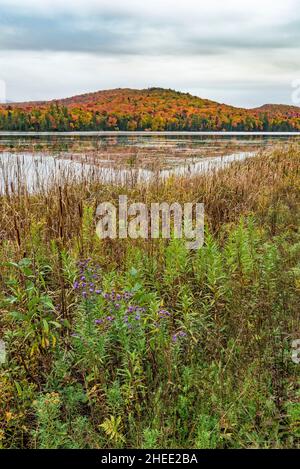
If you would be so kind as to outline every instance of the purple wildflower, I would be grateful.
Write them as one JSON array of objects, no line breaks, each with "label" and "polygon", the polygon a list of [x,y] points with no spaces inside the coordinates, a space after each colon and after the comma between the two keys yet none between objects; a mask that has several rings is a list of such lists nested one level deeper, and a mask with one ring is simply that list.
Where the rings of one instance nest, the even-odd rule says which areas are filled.
[{"label": "purple wildflower", "polygon": [[131,298],[132,298],[133,294],[131,292],[127,291],[125,291],[124,294],[124,299],[127,300]]},{"label": "purple wildflower", "polygon": [[78,334],[74,333],[72,333],[71,336],[75,338],[80,338],[80,336]]},{"label": "purple wildflower", "polygon": [[161,318],[170,317],[171,315],[169,311],[165,310],[159,310],[159,312],[158,313]]},{"label": "purple wildflower", "polygon": [[172,341],[175,342],[177,341],[178,337],[185,337],[188,335],[183,331],[182,330],[176,333],[172,336]]}]

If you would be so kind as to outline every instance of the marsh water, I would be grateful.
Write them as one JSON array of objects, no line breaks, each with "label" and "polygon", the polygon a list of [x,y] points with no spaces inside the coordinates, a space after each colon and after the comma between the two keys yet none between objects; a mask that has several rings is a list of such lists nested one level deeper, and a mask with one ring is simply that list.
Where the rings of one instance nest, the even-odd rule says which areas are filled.
[{"label": "marsh water", "polygon": [[68,178],[92,177],[108,182],[122,183],[151,180],[153,178],[165,178],[175,175],[187,176],[219,169],[235,161],[252,157],[262,150],[279,145],[300,144],[300,134],[259,134],[189,133],[185,132],[167,133],[120,133],[116,132],[102,133],[87,132],[75,134],[50,134],[0,133],[0,192],[21,185],[31,191],[37,191],[46,187],[59,177],[62,182]]}]

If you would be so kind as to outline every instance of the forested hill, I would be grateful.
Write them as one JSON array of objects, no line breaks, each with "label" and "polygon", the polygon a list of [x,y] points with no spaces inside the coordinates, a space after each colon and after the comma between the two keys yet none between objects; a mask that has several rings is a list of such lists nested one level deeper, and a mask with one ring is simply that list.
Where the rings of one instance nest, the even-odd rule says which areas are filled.
[{"label": "forested hill", "polygon": [[300,130],[300,108],[295,106],[277,105],[267,105],[254,109],[242,109],[193,96],[189,94],[161,88],[151,88],[143,90],[123,89],[118,89],[103,91],[81,95],[70,98],[52,101],[5,104],[0,105],[0,130],[23,131],[54,131],[89,130],[127,130],[178,131],[182,130],[189,131],[292,131]]}]

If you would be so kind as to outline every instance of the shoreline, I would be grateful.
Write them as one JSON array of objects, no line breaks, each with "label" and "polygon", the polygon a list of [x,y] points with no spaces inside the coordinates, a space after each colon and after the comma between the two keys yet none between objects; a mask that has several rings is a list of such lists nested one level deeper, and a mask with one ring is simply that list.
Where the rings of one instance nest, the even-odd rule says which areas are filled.
[{"label": "shoreline", "polygon": [[0,137],[17,136],[90,136],[97,136],[101,137],[110,136],[225,136],[223,137],[230,136],[300,136],[300,132],[256,132],[234,131],[61,131],[49,131],[45,132],[25,131],[0,131]]}]

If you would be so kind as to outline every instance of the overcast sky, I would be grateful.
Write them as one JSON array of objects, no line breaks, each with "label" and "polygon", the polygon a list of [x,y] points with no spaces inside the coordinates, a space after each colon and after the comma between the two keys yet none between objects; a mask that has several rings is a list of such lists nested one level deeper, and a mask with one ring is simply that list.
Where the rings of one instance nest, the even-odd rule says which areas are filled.
[{"label": "overcast sky", "polygon": [[[70,96],[85,92],[120,87],[143,88],[153,86],[159,86],[190,92],[199,96],[239,106],[251,107],[269,102],[280,103],[292,103],[293,86],[300,77],[300,15],[299,0],[253,0],[249,2],[234,0],[185,0],[179,3],[174,0],[152,0],[148,2],[141,0],[0,0],[0,78],[6,82],[7,98],[14,101],[45,99]],[[0,82],[0,95],[4,87]]]}]

